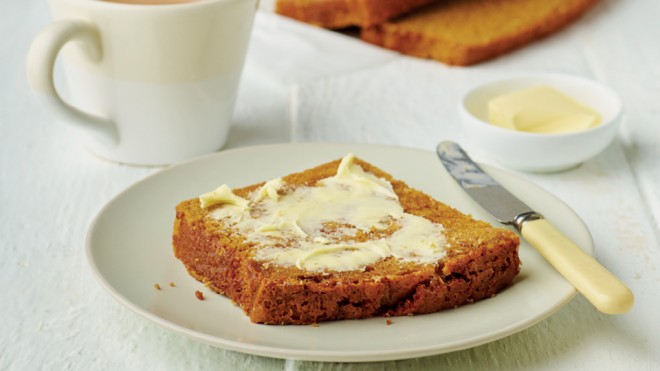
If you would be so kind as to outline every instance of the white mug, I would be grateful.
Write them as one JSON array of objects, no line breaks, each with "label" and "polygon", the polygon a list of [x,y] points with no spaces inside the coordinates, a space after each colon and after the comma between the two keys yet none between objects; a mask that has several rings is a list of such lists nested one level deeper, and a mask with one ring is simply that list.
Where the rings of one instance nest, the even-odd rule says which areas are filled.
[{"label": "white mug", "polygon": [[[77,126],[88,134],[87,147],[100,157],[122,163],[145,165],[159,165],[168,164],[218,150],[225,145],[258,0],[201,0],[170,4],[148,5],[125,4],[126,0],[49,0],[54,21],[36,36],[28,53],[27,70],[29,84],[53,111],[58,119]],[[53,79],[53,67],[60,53],[72,102],[65,102],[57,91]]]}]

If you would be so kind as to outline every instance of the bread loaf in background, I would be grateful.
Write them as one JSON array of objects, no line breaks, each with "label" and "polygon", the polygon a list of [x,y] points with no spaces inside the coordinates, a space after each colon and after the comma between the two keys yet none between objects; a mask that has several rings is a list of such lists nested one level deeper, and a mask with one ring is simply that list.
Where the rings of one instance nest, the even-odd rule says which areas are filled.
[{"label": "bread loaf in background", "polygon": [[367,27],[382,23],[438,0],[278,0],[276,4],[276,12],[285,16],[322,27],[332,29],[338,29],[352,26]]},{"label": "bread loaf in background", "polygon": [[361,38],[367,42],[408,55],[436,60],[450,65],[467,66],[496,57],[521,47],[561,29],[581,16],[596,4],[599,0],[470,0],[402,1],[395,7],[395,0],[278,0],[277,12],[301,21],[329,28],[339,28],[351,25],[361,26]]},{"label": "bread loaf in background", "polygon": [[490,59],[525,45],[560,29],[579,17],[595,4],[597,0],[446,0],[398,19],[363,29],[360,37],[367,42],[409,55],[437,60],[450,65],[466,66]]}]

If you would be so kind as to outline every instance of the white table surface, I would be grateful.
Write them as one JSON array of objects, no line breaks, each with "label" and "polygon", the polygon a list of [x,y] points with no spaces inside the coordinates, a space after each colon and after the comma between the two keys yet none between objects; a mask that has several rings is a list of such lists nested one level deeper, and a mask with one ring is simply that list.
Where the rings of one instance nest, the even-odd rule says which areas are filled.
[{"label": "white table surface", "polygon": [[[95,158],[77,143],[72,129],[58,124],[27,89],[24,64],[30,40],[50,19],[46,1],[28,0],[0,2],[0,321],[0,370],[187,370],[210,369],[282,370],[507,369],[651,370],[660,368],[660,231],[660,9],[656,1],[604,1],[578,23],[557,34],[504,57],[469,68],[456,68],[381,51],[347,37],[309,28],[264,12],[258,16],[227,149],[264,143],[318,141],[394,144],[431,150],[440,139],[454,139],[464,144],[455,105],[459,92],[470,84],[511,71],[546,71],[578,74],[603,82],[618,91],[625,104],[625,121],[616,141],[599,156],[570,171],[547,175],[519,173],[567,202],[586,223],[594,237],[597,258],[634,290],[637,302],[632,312],[617,316],[600,315],[580,295],[555,314],[528,329],[495,342],[462,351],[418,359],[362,364],[319,363],[267,358],[214,348],[171,332],[136,315],[111,298],[93,278],[85,260],[85,237],[90,221],[101,207],[129,185],[160,169],[121,166]],[[491,161],[465,143],[479,161]]]}]

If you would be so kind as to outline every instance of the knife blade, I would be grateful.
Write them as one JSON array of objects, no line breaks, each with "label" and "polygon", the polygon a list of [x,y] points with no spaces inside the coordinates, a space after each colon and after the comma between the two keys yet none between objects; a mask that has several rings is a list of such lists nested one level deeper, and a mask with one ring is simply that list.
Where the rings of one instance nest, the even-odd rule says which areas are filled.
[{"label": "knife blade", "polygon": [[601,312],[609,314],[621,314],[630,310],[634,302],[634,296],[630,289],[596,260],[565,236],[539,213],[535,211],[508,191],[479,167],[457,143],[446,141],[438,144],[436,148],[437,155],[448,172],[466,192],[470,196],[501,223],[514,226],[521,236],[531,245],[584,296]]}]

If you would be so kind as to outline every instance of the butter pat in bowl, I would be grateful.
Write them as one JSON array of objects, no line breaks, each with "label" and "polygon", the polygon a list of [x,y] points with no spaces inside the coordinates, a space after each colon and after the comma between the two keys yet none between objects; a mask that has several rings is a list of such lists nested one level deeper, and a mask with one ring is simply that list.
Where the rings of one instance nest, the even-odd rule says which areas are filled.
[{"label": "butter pat in bowl", "polygon": [[613,90],[597,82],[576,76],[553,74],[527,74],[493,80],[470,89],[461,100],[459,109],[464,129],[471,144],[503,165],[522,171],[545,172],[559,171],[574,167],[599,153],[608,146],[616,135],[620,122],[622,107],[620,99]]}]

